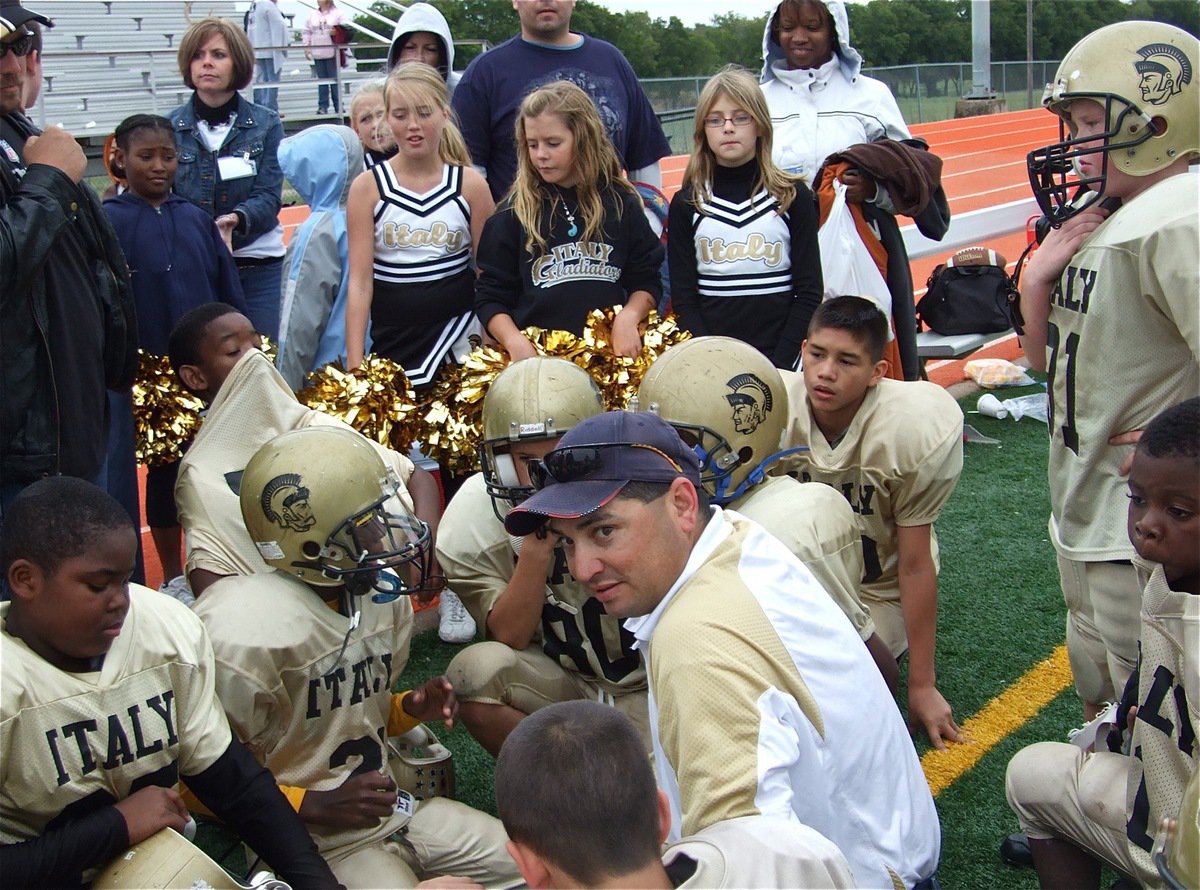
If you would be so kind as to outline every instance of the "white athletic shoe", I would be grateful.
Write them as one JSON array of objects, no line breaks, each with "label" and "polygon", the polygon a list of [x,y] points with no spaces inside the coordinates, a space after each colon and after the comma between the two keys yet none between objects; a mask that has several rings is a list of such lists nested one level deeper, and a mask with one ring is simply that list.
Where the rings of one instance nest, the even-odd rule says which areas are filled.
[{"label": "white athletic shoe", "polygon": [[471,642],[476,634],[476,624],[459,597],[449,587],[441,590],[438,610],[439,616],[439,626],[438,631],[440,639],[445,643],[459,644]]},{"label": "white athletic shoe", "polygon": [[185,576],[179,575],[169,581],[164,582],[159,588],[159,592],[163,593],[176,599],[190,607],[194,604],[195,598],[191,591]]},{"label": "white athletic shoe", "polygon": [[1106,738],[1109,728],[1115,725],[1116,713],[1118,706],[1118,702],[1108,702],[1106,706],[1094,719],[1080,727],[1068,731],[1068,742],[1086,751],[1094,751],[1098,737],[1102,740]]}]

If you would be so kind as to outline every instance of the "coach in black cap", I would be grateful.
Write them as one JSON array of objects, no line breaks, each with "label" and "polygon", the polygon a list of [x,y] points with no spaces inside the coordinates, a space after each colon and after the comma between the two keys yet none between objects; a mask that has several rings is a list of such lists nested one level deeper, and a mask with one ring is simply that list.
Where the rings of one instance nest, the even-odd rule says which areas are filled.
[{"label": "coach in black cap", "polygon": [[678,478],[688,478],[697,489],[700,485],[698,458],[683,442],[674,429],[654,414],[618,411],[595,416],[580,423],[560,440],[559,446],[534,466],[532,474],[539,492],[508,513],[507,529],[511,534],[524,535],[533,532],[549,518],[578,518],[591,513],[610,502],[630,482],[667,484]]},{"label": "coach in black cap", "polygon": [[562,537],[573,577],[590,588],[608,614],[621,618],[646,614],[654,608],[681,573],[693,546],[710,518],[706,495],[700,483],[699,460],[670,425],[653,413],[617,411],[594,416],[579,423],[561,439],[558,447],[530,467],[530,477],[538,491],[507,514],[504,525],[510,534],[522,536],[534,532],[550,521],[549,532]]},{"label": "coach in black cap", "polygon": [[126,265],[114,233],[92,189],[82,182],[87,160],[71,135],[54,126],[42,134],[22,112],[28,57],[34,41],[29,24],[52,25],[50,19],[14,0],[0,0],[0,316],[3,320],[0,350],[0,516],[19,490],[39,478],[60,473],[103,483],[108,422],[106,388],[129,389],[136,369],[136,325]]},{"label": "coach in black cap", "polygon": [[655,767],[671,808],[672,840],[730,819],[758,814],[796,820],[821,832],[841,848],[861,886],[933,887],[941,843],[937,813],[904,721],[857,631],[807,569],[784,545],[747,517],[706,505],[696,456],[670,425],[652,413],[612,412],[579,422],[530,472],[538,492],[508,513],[505,523],[510,534],[526,535],[544,526],[562,542],[571,572],[633,636],[646,660]]}]

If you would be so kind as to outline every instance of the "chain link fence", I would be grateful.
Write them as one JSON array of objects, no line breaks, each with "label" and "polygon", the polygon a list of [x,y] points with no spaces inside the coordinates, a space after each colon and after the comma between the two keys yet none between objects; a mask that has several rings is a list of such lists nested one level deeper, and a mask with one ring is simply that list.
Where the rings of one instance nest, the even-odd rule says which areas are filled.
[{"label": "chain link fence", "polygon": [[[887,84],[897,101],[906,121],[910,124],[954,118],[956,103],[972,91],[972,65],[968,62],[867,68],[862,72]],[[678,78],[647,78],[640,81],[662,123],[674,154],[690,153],[694,107],[707,77],[682,77]],[[991,82],[993,94],[1007,101],[1008,111],[1039,107],[1044,86],[1057,70],[1058,61],[1038,60],[1031,64],[1024,62],[994,62],[991,66]]]}]

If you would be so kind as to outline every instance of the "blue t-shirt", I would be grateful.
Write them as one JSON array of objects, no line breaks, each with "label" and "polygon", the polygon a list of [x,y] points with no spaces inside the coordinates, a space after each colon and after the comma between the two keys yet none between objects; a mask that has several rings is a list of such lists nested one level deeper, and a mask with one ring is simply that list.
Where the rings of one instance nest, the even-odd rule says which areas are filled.
[{"label": "blue t-shirt", "polygon": [[506,193],[515,177],[517,162],[515,138],[515,116],[523,98],[530,92],[553,81],[567,80],[581,87],[595,102],[601,118],[626,171],[645,167],[670,154],[669,145],[656,116],[629,63],[614,45],[582,34],[582,43],[565,49],[528,42],[517,36],[475,58],[469,65],[451,99],[474,164],[486,169],[490,192],[497,201]]}]

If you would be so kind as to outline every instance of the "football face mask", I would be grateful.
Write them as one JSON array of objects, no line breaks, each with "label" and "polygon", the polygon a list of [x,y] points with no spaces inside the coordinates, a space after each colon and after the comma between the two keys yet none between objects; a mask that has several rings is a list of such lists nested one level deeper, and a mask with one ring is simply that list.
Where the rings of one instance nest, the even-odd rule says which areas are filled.
[{"label": "football face mask", "polygon": [[[1109,125],[1105,133],[1076,138],[1063,116],[1059,117],[1060,142],[1030,152],[1027,157],[1027,167],[1031,185],[1039,207],[1049,220],[1052,227],[1057,228],[1073,216],[1102,199],[1106,190],[1111,153],[1135,148],[1155,135],[1155,122],[1135,105],[1117,96],[1072,94],[1071,98],[1092,99],[1102,105]],[[1119,137],[1128,130],[1136,130],[1138,135],[1122,141]],[[1067,101],[1060,97],[1055,102]]]},{"label": "football face mask", "polygon": [[438,590],[442,586],[431,572],[431,535],[428,525],[407,510],[395,494],[397,486],[393,483],[392,491],[384,493],[379,501],[347,519],[332,532],[322,550],[316,566],[327,576],[341,580],[351,594],[361,595],[370,590],[376,590],[375,602],[387,602],[400,596]]}]

